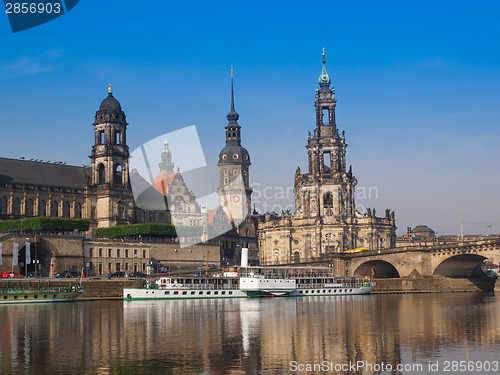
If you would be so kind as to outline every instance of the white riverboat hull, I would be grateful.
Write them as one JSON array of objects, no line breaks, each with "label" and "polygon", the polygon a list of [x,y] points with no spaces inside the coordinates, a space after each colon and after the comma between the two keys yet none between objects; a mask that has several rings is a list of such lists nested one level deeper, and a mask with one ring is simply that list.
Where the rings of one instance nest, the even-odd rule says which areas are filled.
[{"label": "white riverboat hull", "polygon": [[159,300],[186,299],[236,298],[245,298],[248,296],[244,292],[238,289],[226,290],[200,289],[169,289],[147,288],[124,288],[123,295],[124,300],[150,300],[148,299]]}]

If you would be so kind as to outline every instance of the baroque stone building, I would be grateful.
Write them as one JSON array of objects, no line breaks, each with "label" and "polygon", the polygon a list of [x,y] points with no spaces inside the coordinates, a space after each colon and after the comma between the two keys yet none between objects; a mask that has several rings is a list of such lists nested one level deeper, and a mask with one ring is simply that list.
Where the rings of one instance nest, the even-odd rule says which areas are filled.
[{"label": "baroque stone building", "polygon": [[340,252],[359,247],[364,247],[373,250],[395,247],[395,215],[388,208],[385,212],[385,217],[377,217],[375,209],[368,209],[365,214],[358,212],[355,205],[354,194],[357,180],[352,171],[352,167],[346,168],[346,140],[344,131],[339,135],[335,113],[336,103],[334,87],[330,88],[331,79],[326,70],[326,59],[323,51],[322,72],[319,77],[315,100],[316,124],[313,134],[309,133],[306,147],[308,154],[308,173],[302,173],[299,166],[296,171],[294,181],[295,213],[284,212],[279,216],[266,212],[259,224],[258,237],[261,260],[262,264],[275,264],[308,261],[327,257],[331,253]]}]

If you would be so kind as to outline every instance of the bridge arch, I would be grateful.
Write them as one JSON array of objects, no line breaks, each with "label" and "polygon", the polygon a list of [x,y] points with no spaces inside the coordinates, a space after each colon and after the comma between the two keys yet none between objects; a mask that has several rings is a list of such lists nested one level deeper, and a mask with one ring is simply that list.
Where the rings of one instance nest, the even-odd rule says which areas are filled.
[{"label": "bridge arch", "polygon": [[386,261],[380,260],[372,260],[363,263],[356,268],[353,275],[364,276],[371,276],[374,270],[374,278],[399,278],[400,275],[397,269],[390,263]]},{"label": "bridge arch", "polygon": [[433,275],[439,275],[449,277],[455,277],[459,278],[468,277],[478,277],[482,276],[481,263],[487,258],[483,256],[475,254],[460,254],[448,258],[442,261],[434,270]]}]

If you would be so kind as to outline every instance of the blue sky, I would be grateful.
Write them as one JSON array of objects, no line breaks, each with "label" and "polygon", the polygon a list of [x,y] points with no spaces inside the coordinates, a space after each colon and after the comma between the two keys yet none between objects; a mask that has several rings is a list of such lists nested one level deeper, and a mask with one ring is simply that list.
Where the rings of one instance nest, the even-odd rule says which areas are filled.
[{"label": "blue sky", "polygon": [[380,214],[388,207],[395,210],[400,235],[406,227],[426,224],[441,234],[460,233],[460,212],[464,214],[465,234],[486,233],[490,224],[492,233],[500,233],[500,201],[497,194],[500,181],[500,162],[498,157],[500,106],[500,5],[495,1],[421,1],[412,3],[396,1],[251,2],[81,1],[70,13],[44,25],[13,35],[6,15],[0,16],[0,127],[0,156],[67,162],[74,165],[88,164],[93,138],[92,119],[110,83],[128,118],[128,144],[132,150],[160,134],[195,124],[208,160],[215,161],[224,143],[225,116],[229,110],[230,66],[235,68],[235,99],[245,147],[249,150],[252,161],[250,177],[256,188],[258,206],[264,205],[263,190],[266,186],[269,206],[284,207],[293,202],[293,195],[280,193],[292,185],[295,167],[307,168],[306,133],[314,129],[314,92],[321,69],[321,47],[326,48],[328,70],[337,94],[337,126],[347,134],[347,159],[359,181],[357,202],[361,207],[376,207]]}]

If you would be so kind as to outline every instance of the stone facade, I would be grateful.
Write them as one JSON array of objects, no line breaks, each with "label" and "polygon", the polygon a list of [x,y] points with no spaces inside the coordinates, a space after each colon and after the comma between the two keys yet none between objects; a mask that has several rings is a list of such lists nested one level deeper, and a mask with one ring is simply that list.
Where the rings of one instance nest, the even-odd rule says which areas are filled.
[{"label": "stone facade", "polygon": [[294,263],[324,258],[331,254],[361,247],[371,250],[385,249],[395,246],[395,213],[387,209],[384,217],[376,217],[376,210],[367,209],[366,213],[362,214],[356,210],[354,195],[357,180],[352,171],[352,167],[346,169],[346,145],[345,133],[339,134],[336,124],[335,109],[336,105],[335,90],[330,87],[330,78],[326,70],[326,59],[323,53],[323,69],[319,79],[319,86],[316,91],[315,105],[316,113],[316,127],[313,134],[309,133],[307,146],[308,156],[308,173],[301,173],[300,166],[296,171],[294,180],[295,212],[283,212],[279,217],[273,213],[265,213],[259,225],[259,246],[262,264]]}]

